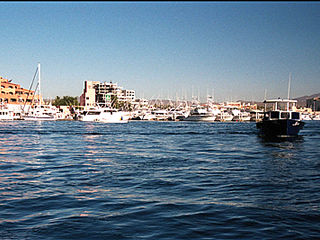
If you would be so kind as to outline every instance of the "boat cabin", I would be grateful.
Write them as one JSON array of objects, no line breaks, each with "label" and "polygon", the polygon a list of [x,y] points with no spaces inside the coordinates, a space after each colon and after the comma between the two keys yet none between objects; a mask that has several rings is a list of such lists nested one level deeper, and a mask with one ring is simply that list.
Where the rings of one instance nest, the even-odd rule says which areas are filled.
[{"label": "boat cabin", "polygon": [[[301,117],[299,112],[293,111],[295,108],[297,102],[296,100],[282,99],[277,99],[273,100],[266,100],[264,101],[265,105],[264,119],[266,120],[287,119],[300,120],[300,116]],[[271,103],[272,107],[270,109],[270,105]]]},{"label": "boat cabin", "polygon": [[269,111],[264,113],[264,119],[267,120],[284,119],[289,119],[300,120],[300,114],[299,112],[287,111]]}]

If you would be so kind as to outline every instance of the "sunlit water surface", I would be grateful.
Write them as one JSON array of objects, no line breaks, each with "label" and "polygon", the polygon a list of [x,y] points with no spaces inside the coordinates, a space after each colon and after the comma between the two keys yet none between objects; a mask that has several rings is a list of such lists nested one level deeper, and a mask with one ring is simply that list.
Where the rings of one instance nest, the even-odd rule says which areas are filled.
[{"label": "sunlit water surface", "polygon": [[254,123],[207,123],[185,122],[130,122],[126,124],[108,124],[71,121],[41,122],[13,121],[0,123],[0,239],[268,239],[320,239],[320,121],[307,122],[298,139],[287,141],[268,141],[259,137]]}]

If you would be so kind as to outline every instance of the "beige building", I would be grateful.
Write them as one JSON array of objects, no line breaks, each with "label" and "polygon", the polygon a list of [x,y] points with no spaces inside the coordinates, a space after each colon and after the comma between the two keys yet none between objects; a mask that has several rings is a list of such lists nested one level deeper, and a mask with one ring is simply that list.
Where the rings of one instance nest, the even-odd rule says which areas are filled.
[{"label": "beige building", "polygon": [[96,100],[96,92],[95,85],[99,84],[101,82],[95,81],[85,81],[84,87],[84,91],[82,95],[80,97],[80,105],[83,106],[87,107],[91,107],[95,106]]},{"label": "beige building", "polygon": [[96,103],[103,103],[110,102],[112,97],[112,96],[116,96],[119,102],[127,102],[131,103],[135,101],[135,91],[133,90],[126,90],[121,87],[117,85],[117,83],[108,82],[104,82],[102,83],[98,81],[85,81],[83,94],[80,97],[80,105],[86,107],[84,108],[95,106]]}]

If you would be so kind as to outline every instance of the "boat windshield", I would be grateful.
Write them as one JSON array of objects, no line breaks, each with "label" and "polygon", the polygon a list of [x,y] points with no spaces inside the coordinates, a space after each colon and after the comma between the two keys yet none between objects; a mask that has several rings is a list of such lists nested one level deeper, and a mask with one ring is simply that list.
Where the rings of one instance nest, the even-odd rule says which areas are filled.
[{"label": "boat windshield", "polygon": [[87,115],[98,115],[101,113],[98,111],[88,111]]},{"label": "boat windshield", "polygon": [[[281,112],[277,111],[271,111],[266,113],[265,114],[265,118],[270,119],[290,119],[290,112],[284,111],[285,112],[279,111]],[[300,113],[298,112],[291,112],[291,119],[299,120],[300,118]]]},{"label": "boat windshield", "polygon": [[104,110],[104,112],[110,112],[111,113],[116,112],[118,111],[114,110],[110,109],[111,110]]},{"label": "boat windshield", "polygon": [[279,119],[279,112],[275,111],[271,111],[270,114],[270,118],[275,119]]},{"label": "boat windshield", "polygon": [[300,113],[298,112],[292,112],[292,119],[300,119]]},{"label": "boat windshield", "polygon": [[281,118],[284,119],[289,119],[290,115],[290,113],[288,112],[281,112]]}]

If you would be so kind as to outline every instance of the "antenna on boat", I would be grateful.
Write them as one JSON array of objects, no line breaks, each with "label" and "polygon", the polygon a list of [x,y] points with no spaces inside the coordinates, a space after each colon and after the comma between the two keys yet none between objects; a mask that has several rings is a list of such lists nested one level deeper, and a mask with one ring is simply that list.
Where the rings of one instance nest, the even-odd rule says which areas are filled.
[{"label": "antenna on boat", "polygon": [[[288,88],[288,98],[287,98],[289,101],[290,97],[290,92],[291,78],[291,73],[289,73],[289,77]],[[290,103],[288,101],[287,105],[287,109],[289,112],[289,107]]]},{"label": "antenna on boat", "polygon": [[214,104],[214,87],[212,90],[212,101]]},{"label": "antenna on boat", "polygon": [[264,111],[266,111],[266,99],[267,93],[267,89],[265,89],[264,103]]},{"label": "antenna on boat", "polygon": [[291,72],[289,75],[288,89],[288,101],[290,98],[290,92],[291,78]]}]

